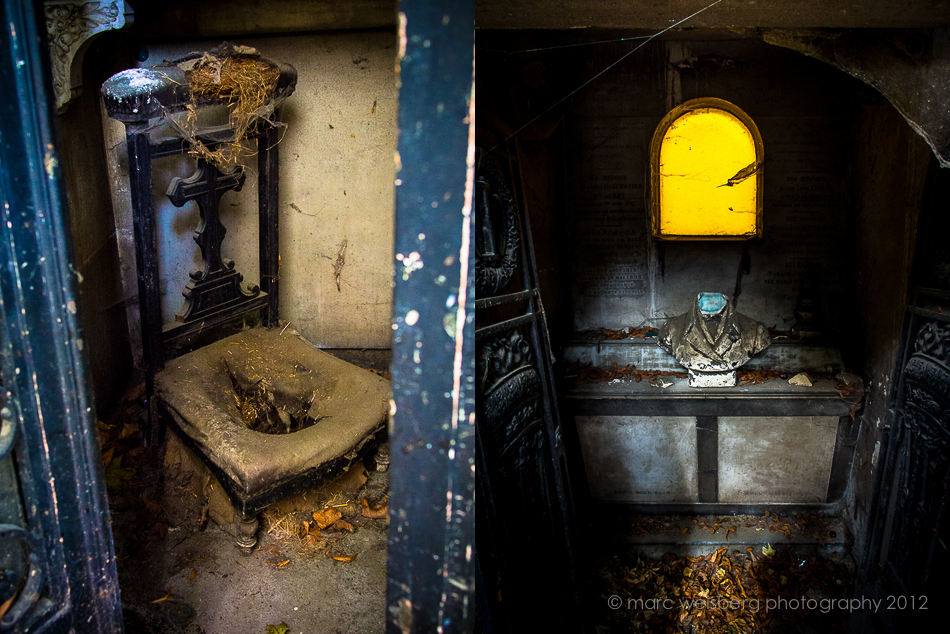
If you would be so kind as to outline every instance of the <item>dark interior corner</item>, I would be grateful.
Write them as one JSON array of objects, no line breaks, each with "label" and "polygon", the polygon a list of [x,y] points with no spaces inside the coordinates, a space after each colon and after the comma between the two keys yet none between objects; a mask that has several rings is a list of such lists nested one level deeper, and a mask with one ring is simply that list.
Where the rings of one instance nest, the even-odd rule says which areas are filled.
[{"label": "dark interior corner", "polygon": [[[919,603],[942,596],[946,484],[946,360],[941,343],[947,335],[946,166],[942,107],[950,15],[942,4],[898,15],[886,1],[840,10],[836,3],[715,4],[676,28],[664,29],[705,6],[591,3],[578,0],[549,10],[535,4],[480,3],[476,23],[477,146],[503,176],[530,232],[525,259],[502,287],[480,288],[476,343],[481,416],[487,420],[481,447],[488,475],[479,482],[492,502],[479,508],[479,544],[492,543],[492,558],[480,553],[488,597],[502,597],[484,608],[501,632],[543,618],[533,609],[529,621],[513,604],[549,605],[551,624],[569,618],[582,631],[785,631],[895,631],[924,614]],[[744,242],[661,241],[650,238],[650,142],[665,113],[685,101],[710,96],[736,103],[757,123],[765,149],[763,236]],[[777,613],[772,620],[738,621],[742,614],[603,607],[612,592],[630,602],[672,595],[671,582],[724,547],[730,553],[753,547],[758,556],[728,564],[760,566],[766,544],[807,561],[850,561],[835,592],[806,595],[874,600],[902,595],[903,609],[817,614]],[[654,351],[655,331],[705,290],[721,292],[771,329],[773,348],[749,364],[742,403],[713,389],[700,396],[668,373],[685,370]],[[511,368],[510,350],[516,347],[540,375],[534,419],[498,400],[504,390],[527,397],[523,379],[499,379],[489,368]],[[495,248],[485,265],[498,276],[503,202],[485,202]],[[778,387],[803,370],[813,378],[827,372],[829,383],[816,382],[804,401]],[[667,551],[677,556],[652,574],[634,556],[658,557]],[[519,585],[521,566],[541,568],[539,589]],[[802,335],[804,304],[820,323],[820,334]],[[532,313],[543,312],[542,346],[532,348]],[[522,482],[517,492],[502,493],[498,470]],[[542,542],[510,517],[549,529]],[[530,290],[536,279],[538,300],[520,312],[514,309]],[[832,421],[825,442],[807,419]],[[819,405],[821,385],[840,390],[826,405]],[[816,543],[810,521],[828,522]],[[755,384],[755,372],[771,373],[781,377]],[[498,193],[494,177],[484,176],[485,191]],[[850,374],[858,389],[841,393]],[[579,598],[564,588],[581,586]]]}]

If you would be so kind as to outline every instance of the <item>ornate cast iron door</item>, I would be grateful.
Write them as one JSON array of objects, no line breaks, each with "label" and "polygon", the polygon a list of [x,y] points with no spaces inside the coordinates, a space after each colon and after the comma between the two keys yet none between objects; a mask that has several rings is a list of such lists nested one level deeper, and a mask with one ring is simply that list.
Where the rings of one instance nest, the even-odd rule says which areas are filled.
[{"label": "ornate cast iron door", "polygon": [[896,400],[897,408],[885,451],[886,461],[879,484],[879,513],[870,542],[872,551],[868,559],[868,581],[860,589],[861,594],[881,601],[881,608],[870,614],[861,614],[851,630],[901,632],[914,625],[924,626],[938,612],[950,586],[946,569],[950,561],[950,514],[947,509],[950,498],[950,316],[928,308],[935,301],[943,303],[950,298],[949,291],[917,288],[910,308]]},{"label": "ornate cast iron door", "polygon": [[[887,561],[906,593],[922,594],[929,588],[933,553],[940,548],[940,523],[946,523],[945,512],[947,493],[950,440],[950,325],[931,322],[922,326],[914,343],[914,351],[904,369],[904,400],[901,436],[902,449],[898,458],[897,520],[891,532]],[[933,569],[939,575],[945,575],[945,570]]]},{"label": "ornate cast iron door", "polygon": [[476,153],[476,209],[473,233],[476,299],[476,336],[477,546],[481,577],[481,620],[490,620],[489,631],[583,631],[578,610],[580,601],[575,571],[573,507],[565,446],[565,434],[559,419],[554,391],[546,326],[540,299],[526,213],[519,208],[492,156]]},{"label": "ornate cast iron door", "polygon": [[0,318],[0,614],[0,632],[85,632],[108,633],[123,631],[105,490],[100,481],[99,450],[81,335],[77,325],[76,282],[68,258],[70,252],[53,135],[50,80],[40,51],[45,50],[31,2],[5,0],[0,6],[4,34],[0,38]]}]

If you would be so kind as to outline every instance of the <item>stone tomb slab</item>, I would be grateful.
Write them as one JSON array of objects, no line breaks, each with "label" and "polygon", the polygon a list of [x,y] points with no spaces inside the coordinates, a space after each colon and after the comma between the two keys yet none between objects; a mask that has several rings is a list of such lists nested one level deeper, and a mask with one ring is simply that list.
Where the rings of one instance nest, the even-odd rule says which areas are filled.
[{"label": "stone tomb slab", "polygon": [[576,420],[584,461],[593,499],[598,502],[641,503],[694,503],[698,498],[697,448],[696,418],[692,417],[608,416],[577,416]]},{"label": "stone tomb slab", "polygon": [[765,503],[826,503],[839,418],[832,416],[797,416],[793,417],[719,417],[719,502],[724,503],[746,504]]}]

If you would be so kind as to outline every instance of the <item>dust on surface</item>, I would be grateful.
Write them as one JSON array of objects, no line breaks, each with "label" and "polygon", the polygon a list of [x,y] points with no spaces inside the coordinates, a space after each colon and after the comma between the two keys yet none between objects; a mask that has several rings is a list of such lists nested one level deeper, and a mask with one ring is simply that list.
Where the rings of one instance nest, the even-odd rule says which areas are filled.
[{"label": "dust on surface", "polygon": [[247,557],[234,545],[234,537],[216,524],[210,503],[216,496],[220,504],[220,487],[197,458],[169,431],[160,447],[145,447],[146,407],[144,385],[131,388],[111,415],[99,423],[126,631],[148,634],[206,633],[240,631],[265,633],[267,626],[284,622],[301,632],[318,622],[338,631],[384,632],[385,585],[389,473],[378,471],[372,456],[354,463],[340,478],[271,506],[262,515],[258,547]]}]

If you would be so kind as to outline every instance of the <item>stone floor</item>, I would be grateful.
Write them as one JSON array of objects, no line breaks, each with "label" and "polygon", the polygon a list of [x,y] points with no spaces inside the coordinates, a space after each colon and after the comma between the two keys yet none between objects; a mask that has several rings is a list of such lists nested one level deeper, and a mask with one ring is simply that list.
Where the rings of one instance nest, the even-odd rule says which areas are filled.
[{"label": "stone floor", "polygon": [[[270,634],[269,626],[288,625],[288,633],[371,633],[384,631],[386,548],[386,530],[363,528],[349,536],[347,550],[357,555],[352,562],[336,561],[322,556],[308,557],[300,556],[274,536],[265,534],[258,549],[250,556],[242,556],[234,546],[230,535],[214,526],[202,532],[184,529],[170,530],[165,540],[154,544],[143,561],[120,562],[120,580],[127,632],[147,634],[196,632],[203,634]],[[279,568],[272,562],[290,561]]]},{"label": "stone floor", "polygon": [[846,630],[848,610],[837,609],[850,594],[855,572],[845,528],[839,517],[818,514],[765,512],[759,515],[637,516],[619,515],[600,518],[597,527],[603,539],[591,552],[587,566],[589,610],[596,634],[627,632],[662,632],[689,634],[721,632],[759,632],[763,634],[819,634]]},{"label": "stone floor", "polygon": [[[371,454],[354,464],[347,473],[336,480],[280,503],[263,512],[257,546],[250,555],[242,555],[228,531],[230,506],[215,479],[169,430],[161,447],[142,447],[141,394],[132,392],[120,405],[117,415],[99,425],[127,634],[229,634],[380,633],[384,631],[388,511],[388,472],[379,472]],[[340,519],[320,530],[313,514],[329,509]]]}]

